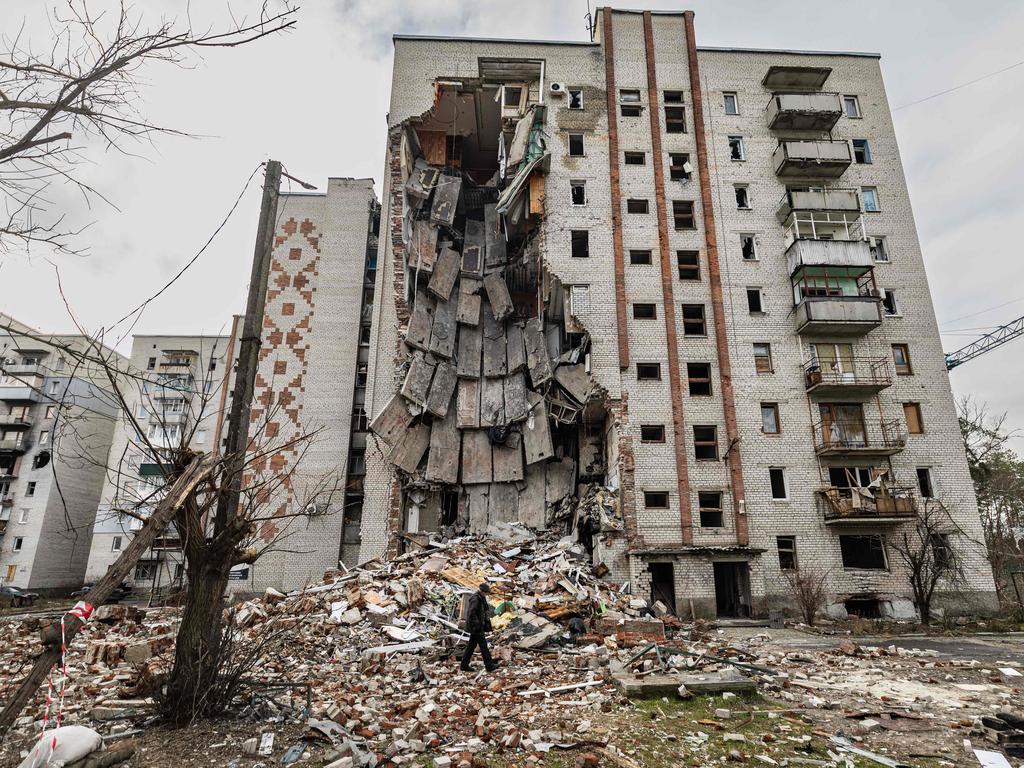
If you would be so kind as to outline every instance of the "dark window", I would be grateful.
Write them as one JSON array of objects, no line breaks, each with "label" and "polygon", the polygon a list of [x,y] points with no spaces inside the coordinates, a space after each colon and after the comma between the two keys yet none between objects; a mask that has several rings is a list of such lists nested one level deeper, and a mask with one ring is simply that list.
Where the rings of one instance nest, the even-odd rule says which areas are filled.
[{"label": "dark window", "polygon": [[147,370],[151,370],[155,369],[156,365],[156,357],[150,357],[147,362]]},{"label": "dark window", "polygon": [[909,348],[907,344],[892,344],[892,352],[897,375],[909,375],[913,374],[909,352]]},{"label": "dark window", "polygon": [[903,406],[904,413],[908,431],[911,434],[922,434],[924,431],[922,415],[920,404],[915,402],[905,402]]},{"label": "dark window", "polygon": [[887,246],[887,241],[885,236],[876,236],[869,239],[870,252],[874,261],[884,263],[888,263],[890,259]]},{"label": "dark window", "polygon": [[568,108],[572,110],[583,110],[583,93],[582,89],[576,88],[567,88],[568,96]]},{"label": "dark window", "polygon": [[796,536],[777,536],[777,546],[780,570],[797,570],[797,564],[796,541]]},{"label": "dark window", "polygon": [[523,89],[520,87],[505,85],[503,88],[503,105],[506,107],[514,108],[519,106],[522,100],[523,93]]},{"label": "dark window", "polygon": [[712,396],[711,371],[711,367],[710,363],[687,363],[688,388],[690,396]]},{"label": "dark window", "polygon": [[571,255],[575,258],[584,258],[589,257],[589,232],[585,230],[571,230]]},{"label": "dark window", "polygon": [[682,91],[671,90],[663,91],[663,99],[666,104],[682,104],[684,101],[684,95]]},{"label": "dark window", "polygon": [[738,209],[748,210],[750,207],[749,188],[745,185],[734,185],[734,191],[736,203]]},{"label": "dark window", "polygon": [[633,303],[633,315],[634,319],[656,319],[656,305],[652,303]]},{"label": "dark window", "polygon": [[700,280],[700,271],[699,252],[695,250],[679,250],[677,253],[677,262],[679,277],[680,280]]},{"label": "dark window", "polygon": [[626,151],[624,154],[624,160],[626,165],[635,165],[640,166],[645,165],[645,153],[640,151]]},{"label": "dark window", "polygon": [[746,291],[748,307],[748,310],[753,313],[759,313],[763,312],[762,303],[762,294],[760,288],[747,288]]},{"label": "dark window", "polygon": [[916,470],[917,479],[921,496],[925,498],[934,498],[934,492],[931,474],[931,469],[927,467],[917,467]]},{"label": "dark window", "polygon": [[882,535],[840,535],[840,540],[843,568],[862,569],[886,570],[886,562],[884,542]]},{"label": "dark window", "polygon": [[685,107],[681,106],[665,106],[666,133],[673,134],[679,134],[686,133],[686,128]]},{"label": "dark window", "polygon": [[719,457],[718,443],[717,438],[717,427],[713,425],[707,426],[693,426],[695,459],[705,461],[717,461]]},{"label": "dark window", "polygon": [[728,143],[730,155],[730,159],[734,161],[741,161],[746,159],[744,142],[742,136],[728,136]]},{"label": "dark window", "polygon": [[570,133],[568,136],[568,147],[570,156],[582,156],[585,154],[584,149],[584,135],[581,133]]},{"label": "dark window", "polygon": [[695,229],[694,201],[686,201],[674,200],[672,204],[673,206],[673,214],[674,226],[676,230],[684,230]]},{"label": "dark window", "polygon": [[769,374],[773,373],[773,368],[770,343],[755,343],[753,346],[753,354],[755,365],[755,370],[757,374]]},{"label": "dark window", "polygon": [[788,498],[784,468],[769,468],[769,476],[772,498],[776,500],[783,500]]},{"label": "dark window", "polygon": [[360,329],[359,346],[369,346],[371,335],[371,325],[362,325]]},{"label": "dark window", "polygon": [[762,432],[766,434],[780,434],[780,429],[779,407],[777,403],[761,403]]},{"label": "dark window", "polygon": [[933,553],[933,569],[938,572],[943,572],[951,567],[951,551],[949,541],[949,534],[943,533],[934,533],[929,536]]},{"label": "dark window", "polygon": [[872,156],[870,146],[868,140],[864,139],[852,139],[854,159],[855,164],[868,164],[872,163]]},{"label": "dark window", "polygon": [[585,205],[587,201],[586,190],[586,185],[585,181],[570,181],[571,197],[571,201],[573,205]]},{"label": "dark window", "polygon": [[368,427],[368,422],[367,415],[363,407],[353,409],[352,416],[352,424],[351,429],[354,431],[367,431]]},{"label": "dark window", "polygon": [[698,492],[698,506],[700,526],[718,528],[724,527],[724,520],[722,508],[722,492]]},{"label": "dark window", "polygon": [[36,481],[31,481],[27,483],[25,496],[34,496],[36,488]]},{"label": "dark window", "polygon": [[637,379],[641,381],[646,380],[659,380],[661,377],[660,363],[637,363],[636,371]]},{"label": "dark window", "polygon": [[629,252],[631,265],[650,265],[652,262],[652,252],[649,250],[630,250]]},{"label": "dark window", "polygon": [[135,581],[149,581],[155,579],[157,573],[158,563],[151,561],[138,562],[135,569],[134,576]]},{"label": "dark window", "polygon": [[670,179],[675,180],[690,180],[692,171],[689,160],[689,155],[686,153],[669,153],[670,165],[669,163]]},{"label": "dark window", "polygon": [[628,117],[635,117],[641,115],[641,94],[639,90],[624,89],[620,89],[619,95],[620,109],[620,115]]},{"label": "dark window", "polygon": [[706,335],[706,329],[704,305],[700,304],[689,305],[685,303],[682,307],[683,326],[684,336],[702,336]]},{"label": "dark window", "polygon": [[216,366],[217,364],[215,360],[211,360],[209,364],[209,366],[208,371],[212,372],[216,370]]},{"label": "dark window", "polygon": [[885,289],[882,303],[886,314],[892,316],[899,315],[900,311],[895,292],[890,289]]},{"label": "dark window", "polygon": [[665,443],[665,429],[663,425],[641,425],[640,429],[641,441],[647,443]]},{"label": "dark window", "polygon": [[634,214],[645,214],[649,212],[649,201],[645,199],[627,199],[627,213]]},{"label": "dark window", "polygon": [[755,235],[751,234],[740,234],[742,258],[749,261],[757,260],[756,241]]},{"label": "dark window", "polygon": [[644,491],[644,502],[645,508],[668,508],[669,504],[669,493],[661,491]]}]

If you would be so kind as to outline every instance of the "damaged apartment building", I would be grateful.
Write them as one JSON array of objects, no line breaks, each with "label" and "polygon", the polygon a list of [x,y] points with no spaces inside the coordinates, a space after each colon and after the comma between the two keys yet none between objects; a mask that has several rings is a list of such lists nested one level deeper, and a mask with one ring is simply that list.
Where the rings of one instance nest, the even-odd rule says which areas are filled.
[{"label": "damaged apartment building", "polygon": [[[307,377],[330,361],[338,386],[326,394],[295,386],[296,424],[315,425],[334,412],[347,414],[347,384],[328,343],[348,345],[350,336],[322,329],[358,306],[366,315],[366,345],[351,362],[362,388],[351,421],[363,430],[337,440],[330,460],[347,466],[344,483],[354,493],[330,536],[310,539],[317,566],[336,556],[350,564],[422,544],[432,534],[497,531],[510,523],[562,531],[583,540],[602,574],[683,614],[726,617],[758,615],[789,601],[789,577],[807,571],[826,574],[830,614],[908,615],[910,586],[891,545],[928,504],[941,504],[952,520],[942,543],[961,552],[967,579],[955,593],[943,584],[945,607],[984,610],[995,605],[994,589],[877,54],[698,47],[692,13],[598,10],[591,41],[525,41],[396,35],[376,270],[363,272],[370,298],[331,310],[318,297],[338,289],[325,276],[325,255],[299,287],[272,273],[271,283],[300,296],[268,303],[266,369],[286,349],[298,348]],[[338,240],[296,196],[296,215],[281,217],[276,254],[289,275],[307,269],[307,254]],[[267,353],[268,334],[278,329],[286,340]],[[364,229],[346,229],[354,252]]]}]

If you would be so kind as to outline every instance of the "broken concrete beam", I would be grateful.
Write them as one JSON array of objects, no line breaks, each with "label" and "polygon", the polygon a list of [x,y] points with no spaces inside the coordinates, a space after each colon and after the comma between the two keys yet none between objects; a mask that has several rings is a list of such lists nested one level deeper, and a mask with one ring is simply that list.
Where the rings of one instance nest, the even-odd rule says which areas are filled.
[{"label": "broken concrete beam", "polygon": [[519,522],[524,525],[537,530],[544,528],[546,524],[546,507],[545,503],[546,471],[545,465],[540,462],[525,466],[525,483],[519,492],[518,509]]},{"label": "broken concrete beam", "polygon": [[442,419],[435,419],[431,428],[428,460],[425,472],[425,477],[428,481],[441,483],[454,484],[458,482],[459,463],[461,447],[461,434],[456,425],[456,416],[455,409],[449,408],[446,416]]},{"label": "broken concrete beam", "polygon": [[431,331],[429,346],[431,352],[445,359],[451,359],[454,355],[457,336],[457,325],[455,317],[457,307],[455,302],[440,301],[436,305]]},{"label": "broken concrete beam", "polygon": [[516,422],[527,418],[530,410],[530,406],[526,396],[526,388],[525,375],[521,373],[515,373],[504,378],[504,413],[506,422]]},{"label": "broken concrete beam", "polygon": [[412,269],[429,274],[433,271],[437,250],[438,228],[426,221],[418,220],[413,222],[412,236],[409,248],[409,264]]},{"label": "broken concrete beam", "polygon": [[527,363],[530,373],[531,382],[534,388],[540,387],[552,377],[553,366],[547,348],[543,330],[542,321],[538,318],[531,318],[524,326],[524,338],[526,350]]},{"label": "broken concrete beam", "polygon": [[459,254],[450,248],[444,247],[437,258],[427,289],[441,300],[446,302],[450,300],[455,282],[459,273],[461,260]]},{"label": "broken concrete beam", "polygon": [[585,404],[592,390],[592,384],[584,364],[561,365],[554,372],[555,379],[578,403]]},{"label": "broken concrete beam", "polygon": [[571,494],[575,488],[576,466],[575,461],[568,456],[559,461],[549,462],[546,466],[546,482],[545,499],[548,506],[554,505]]},{"label": "broken concrete beam", "polygon": [[419,353],[412,354],[409,369],[407,373],[400,392],[407,400],[421,406],[425,406],[427,398],[434,375],[436,366],[423,355]]},{"label": "broken concrete beam", "polygon": [[518,519],[518,491],[515,483],[505,482],[498,482],[496,477],[496,482],[491,485],[489,496],[488,525],[498,522],[510,522]]},{"label": "broken concrete beam", "polygon": [[434,311],[434,303],[425,292],[417,292],[405,339],[406,343],[412,347],[423,350],[428,350]]},{"label": "broken concrete beam", "polygon": [[484,277],[483,282],[492,311],[494,319],[500,323],[513,313],[513,304],[504,278],[499,273],[491,273]]},{"label": "broken concrete beam", "polygon": [[553,449],[547,412],[543,396],[527,391],[527,398],[531,405],[531,410],[523,426],[524,446],[527,465],[553,457]]},{"label": "broken concrete beam", "polygon": [[457,391],[457,402],[456,406],[457,416],[456,422],[459,429],[478,428],[480,424],[480,379],[459,379]]},{"label": "broken concrete beam", "polygon": [[437,366],[426,402],[426,407],[428,411],[437,416],[443,418],[448,412],[457,381],[456,369],[451,363],[441,361]]},{"label": "broken concrete beam", "polygon": [[467,509],[467,516],[470,532],[476,534],[482,533],[486,530],[488,523],[488,502],[490,489],[489,485],[471,485],[467,487],[466,505]]},{"label": "broken concrete beam", "polygon": [[597,618],[594,626],[597,633],[603,635],[613,635],[621,631],[630,634],[642,635],[654,639],[664,639],[664,623],[661,619],[645,618],[625,618],[610,616]]},{"label": "broken concrete beam", "polygon": [[[511,483],[520,481],[524,479],[524,466],[522,452],[521,434],[513,432],[508,437],[504,444],[494,444],[492,452],[493,474],[495,483]],[[514,521],[517,517],[502,517],[501,519],[507,521]],[[518,499],[512,506],[518,508]]]},{"label": "broken concrete beam", "polygon": [[458,322],[465,325],[477,326],[480,322],[481,300],[480,292],[481,286],[481,281],[468,277],[463,277],[459,283],[457,318]]},{"label": "broken concrete beam", "polygon": [[464,430],[462,444],[462,484],[488,484],[492,482],[492,455],[491,444],[487,430]]},{"label": "broken concrete beam", "polygon": [[429,196],[440,178],[440,169],[432,168],[423,158],[418,158],[415,163],[413,171],[405,185],[405,191],[414,208],[418,208]]},{"label": "broken concrete beam", "polygon": [[501,377],[505,375],[507,366],[506,349],[506,341],[504,329],[496,320],[489,304],[484,304],[482,308],[482,321],[483,372],[486,377]]},{"label": "broken concrete beam", "polygon": [[404,436],[397,442],[388,459],[397,467],[410,474],[415,472],[421,460],[429,445],[431,429],[426,424],[420,423],[406,431]]},{"label": "broken concrete beam", "polygon": [[377,414],[369,424],[369,428],[388,445],[393,445],[406,430],[412,421],[413,417],[404,398],[399,394],[394,394],[381,412]]},{"label": "broken concrete beam", "polygon": [[480,427],[502,426],[506,423],[504,404],[504,380],[499,378],[483,378],[481,382],[480,407]]},{"label": "broken concrete beam", "polygon": [[506,338],[507,362],[507,372],[510,374],[525,370],[527,367],[527,362],[523,332],[523,326],[520,322],[507,325]]},{"label": "broken concrete beam", "polygon": [[484,207],[485,262],[486,268],[496,268],[504,265],[507,259],[507,246],[504,234],[500,231],[500,216],[497,211],[497,204],[489,204]]},{"label": "broken concrete beam", "polygon": [[455,217],[463,180],[459,177],[441,174],[434,191],[434,196],[431,211],[431,221],[448,226],[452,226]]},{"label": "broken concrete beam", "polygon": [[457,373],[460,378],[467,378],[478,379],[481,374],[482,340],[481,330],[480,326],[465,326],[459,329],[457,360]]}]

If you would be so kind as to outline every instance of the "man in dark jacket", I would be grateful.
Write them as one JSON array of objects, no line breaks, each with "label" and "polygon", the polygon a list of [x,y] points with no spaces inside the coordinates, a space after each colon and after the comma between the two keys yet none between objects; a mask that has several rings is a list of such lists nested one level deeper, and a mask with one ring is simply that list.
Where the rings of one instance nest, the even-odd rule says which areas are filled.
[{"label": "man in dark jacket", "polygon": [[466,649],[461,660],[461,670],[470,671],[470,663],[475,649],[478,645],[488,673],[494,670],[496,666],[491,657],[486,637],[486,633],[492,630],[491,618],[492,610],[487,600],[490,587],[487,582],[483,582],[476,591],[469,597],[467,609],[466,624],[466,631],[470,634]]}]

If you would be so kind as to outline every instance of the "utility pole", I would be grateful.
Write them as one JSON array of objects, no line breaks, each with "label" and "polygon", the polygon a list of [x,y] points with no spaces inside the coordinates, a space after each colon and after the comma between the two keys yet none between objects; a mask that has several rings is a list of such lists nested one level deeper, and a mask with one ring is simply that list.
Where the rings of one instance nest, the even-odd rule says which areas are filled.
[{"label": "utility pole", "polygon": [[280,161],[270,160],[266,164],[262,202],[249,286],[246,310],[239,350],[226,444],[223,452],[226,457],[226,476],[230,484],[226,493],[222,493],[218,500],[215,519],[214,535],[219,534],[236,514],[241,490],[241,477],[245,464],[245,452],[248,441],[248,428],[260,350],[262,329],[277,214],[280,181],[282,173]]}]

